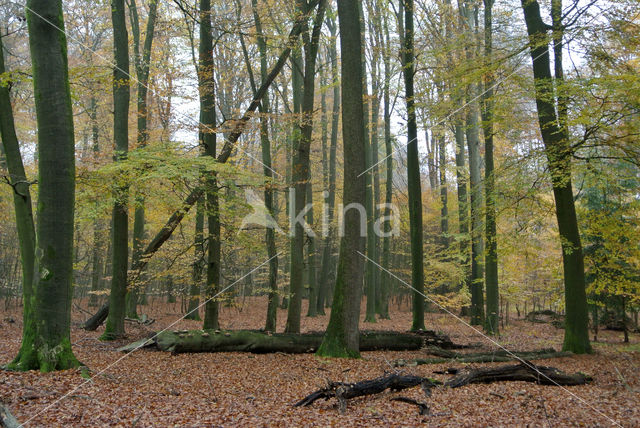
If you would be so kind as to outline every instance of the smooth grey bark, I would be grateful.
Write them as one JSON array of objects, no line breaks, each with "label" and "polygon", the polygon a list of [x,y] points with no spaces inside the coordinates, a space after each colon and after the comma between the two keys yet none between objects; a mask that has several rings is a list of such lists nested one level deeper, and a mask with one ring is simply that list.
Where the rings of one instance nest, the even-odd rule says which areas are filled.
[{"label": "smooth grey bark", "polygon": [[[114,203],[112,215],[112,277],[110,297],[109,312],[106,323],[105,331],[100,338],[104,340],[112,340],[123,336],[125,332],[124,322],[126,309],[127,275],[128,267],[128,205],[129,191],[127,183],[118,183],[114,191]],[[128,148],[128,115],[130,94],[128,39],[125,15],[124,0],[111,0],[115,64],[113,76],[114,122],[115,162],[123,161],[127,158]]]},{"label": "smooth grey bark", "polygon": [[61,1],[41,0],[28,0],[26,13],[29,33],[29,44],[31,56],[38,135],[38,199],[33,287],[28,315],[30,319],[24,325],[23,341],[17,358],[9,367],[21,370],[38,369],[43,372],[68,369],[80,365],[71,349],[70,332],[73,267],[73,251],[75,184],[75,153],[73,116],[68,74],[67,47]]}]

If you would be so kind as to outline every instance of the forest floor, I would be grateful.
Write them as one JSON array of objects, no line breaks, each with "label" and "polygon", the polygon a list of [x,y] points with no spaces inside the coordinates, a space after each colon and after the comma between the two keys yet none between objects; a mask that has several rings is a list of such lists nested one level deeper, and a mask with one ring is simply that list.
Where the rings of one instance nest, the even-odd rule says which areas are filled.
[{"label": "forest floor", "polygon": [[[428,399],[419,387],[350,400],[345,413],[341,415],[335,400],[315,402],[311,407],[295,408],[292,404],[326,384],[327,380],[352,382],[374,378],[395,370],[445,380],[449,377],[432,372],[464,365],[455,363],[424,365],[395,369],[392,364],[397,359],[408,360],[427,357],[426,351],[389,352],[363,352],[361,360],[322,359],[312,355],[225,353],[182,354],[177,355],[145,349],[129,354],[118,353],[115,348],[173,324],[181,305],[155,303],[139,309],[157,321],[148,328],[127,322],[128,338],[117,342],[100,342],[98,338],[104,327],[93,333],[82,330],[79,324],[89,316],[77,307],[94,312],[83,301],[73,309],[72,343],[76,357],[90,368],[92,378],[84,379],[79,370],[50,373],[0,371],[0,399],[24,426],[45,427],[159,426],[164,427],[271,426],[485,426],[587,426],[640,426],[640,334],[631,334],[631,344],[623,344],[621,332],[601,331],[593,355],[541,360],[538,364],[556,367],[568,373],[581,372],[592,375],[595,381],[585,386],[569,387],[543,386],[522,382],[509,382],[466,386],[458,389],[436,388]],[[497,341],[507,349],[520,351],[551,347],[560,350],[564,332],[548,324],[535,324],[518,319],[510,321]],[[267,298],[247,298],[241,306],[221,309],[220,321],[224,329],[257,329],[263,327]],[[447,314],[426,314],[426,328],[447,333],[456,344],[481,344],[481,350],[497,349],[488,340]],[[0,313],[0,365],[9,362],[19,350],[22,324],[19,309],[3,307]],[[381,320],[374,324],[361,323],[361,329],[405,331],[410,324],[411,315],[408,304],[391,304],[391,320]],[[418,415],[417,407],[389,400],[399,395],[426,402],[432,413],[427,416]],[[328,322],[328,315],[302,319],[303,331],[322,331]],[[181,320],[170,329],[201,328],[201,322]],[[278,314],[278,332],[284,328],[287,313],[281,309]],[[473,364],[473,367],[499,365],[494,364]]]}]

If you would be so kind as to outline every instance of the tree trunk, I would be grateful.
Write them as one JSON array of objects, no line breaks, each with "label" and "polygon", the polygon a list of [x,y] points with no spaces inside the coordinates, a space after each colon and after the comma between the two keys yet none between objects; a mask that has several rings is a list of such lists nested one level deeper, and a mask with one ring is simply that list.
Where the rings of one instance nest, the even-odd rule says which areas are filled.
[{"label": "tree trunk", "polygon": [[[23,313],[23,335],[22,339],[23,347],[31,345],[33,338],[29,337],[29,332],[34,329],[32,313],[33,285],[34,262],[36,239],[32,207],[32,201],[29,186],[20,151],[19,142],[17,138],[9,90],[9,82],[0,85],[0,131],[10,183],[13,188],[13,198],[17,231],[20,250],[20,259],[22,267]],[[0,39],[0,75],[6,73],[4,62],[4,49],[1,36]],[[13,364],[20,364],[23,349],[22,347]]]},{"label": "tree trunk", "polygon": [[592,379],[588,376],[582,373],[566,374],[553,367],[537,366],[528,362],[515,365],[511,365],[487,368],[473,369],[462,373],[445,383],[445,386],[455,388],[474,383],[486,383],[510,381],[517,381],[532,382],[541,385],[555,385],[564,386],[583,385],[589,383]]},{"label": "tree trunk", "polygon": [[553,88],[549,85],[552,81],[546,26],[542,20],[538,2],[534,0],[521,0],[531,47],[530,54],[532,59],[536,98],[539,124],[549,164],[556,207],[556,214],[562,249],[565,291],[565,332],[563,349],[579,354],[591,352],[588,334],[588,311],[585,286],[584,263],[571,182],[571,150],[566,127],[561,127],[553,103]]},{"label": "tree trunk", "polygon": [[[358,176],[365,170],[364,152],[365,148],[364,115],[362,102],[363,88],[363,71],[360,57],[361,47],[358,2],[354,0],[341,0],[338,4],[341,52],[342,126],[344,147],[343,202],[348,209],[351,204],[363,204],[365,197],[365,180],[363,175]],[[331,315],[323,341],[317,353],[322,356],[337,357],[359,357],[359,335],[358,330],[363,279],[363,259],[362,254],[364,250],[363,228],[366,228],[366,212],[364,218],[357,209],[351,208],[343,214],[344,234],[341,241]]]},{"label": "tree trunk", "polygon": [[[273,173],[271,157],[271,146],[269,138],[268,115],[270,112],[270,106],[268,92],[265,93],[261,101],[262,114],[260,117],[260,132],[263,168],[264,173],[267,181],[264,193],[265,207],[270,215],[274,216],[274,193],[270,183],[273,178]],[[265,331],[275,331],[277,322],[278,292],[277,278],[278,270],[278,259],[276,254],[275,233],[274,228],[267,228],[265,232],[265,238],[267,253],[269,260],[268,286],[270,291],[268,298],[268,305],[265,326]],[[260,53],[260,60],[261,80],[265,81],[268,73],[267,62],[266,40],[262,30],[262,26],[258,10],[257,0],[252,0],[252,6],[255,22],[258,48]]]},{"label": "tree trunk", "polygon": [[400,375],[394,373],[370,380],[361,381],[356,383],[330,382],[328,386],[309,395],[295,404],[293,407],[308,406],[319,399],[337,398],[343,411],[345,406],[345,400],[358,397],[376,394],[380,393],[388,389],[392,391],[398,391],[420,385],[426,390],[441,383],[432,379],[409,375]]},{"label": "tree trunk", "polygon": [[189,290],[189,300],[185,319],[189,319],[199,321],[201,320],[199,313],[201,286],[204,263],[204,258],[205,254],[204,247],[204,201],[200,200],[197,204],[196,211],[196,215],[194,241],[194,257],[192,271],[192,279]]},{"label": "tree trunk", "polygon": [[[483,285],[484,279],[482,257],[483,251],[482,222],[482,201],[481,160],[479,135],[478,110],[478,88],[476,83],[472,82],[467,85],[466,92],[467,105],[466,110],[466,125],[465,130],[469,155],[469,178],[470,198],[471,272],[470,282],[471,292],[471,325],[480,325],[484,324],[484,306]],[[467,35],[468,43],[473,43],[465,47],[467,63],[471,64],[476,58],[474,39],[476,24],[477,6],[470,4],[468,0],[459,1],[460,12],[462,16],[464,29]]]},{"label": "tree trunk", "polygon": [[[128,202],[129,192],[127,184],[120,184],[116,186],[114,197],[115,199],[112,216],[112,277],[110,299],[110,307],[105,330],[100,339],[107,340],[117,339],[125,334],[124,322],[126,307],[127,278],[128,262]],[[128,145],[128,115],[130,94],[129,89],[129,73],[128,39],[124,6],[124,0],[112,0],[112,17],[114,37],[114,52],[116,66],[113,73],[114,122],[115,161],[119,162],[127,159]]]},{"label": "tree trunk", "polygon": [[[307,186],[310,181],[310,168],[309,164],[310,148],[313,126],[313,115],[316,63],[320,34],[326,6],[326,0],[320,0],[314,20],[312,32],[309,37],[308,31],[302,31],[302,36],[304,48],[304,79],[299,128],[295,130],[292,169],[292,182],[295,199],[295,204],[290,204],[293,211],[289,217],[294,219],[304,214],[307,192]],[[313,238],[314,234],[312,230],[308,229],[300,222],[296,221],[292,226],[294,235],[291,242],[290,299],[285,330],[289,333],[299,333],[300,329],[303,271],[303,252],[305,235]],[[306,13],[309,9],[303,2],[297,1],[298,13]],[[300,62],[294,60],[294,65]]]},{"label": "tree trunk", "polygon": [[498,274],[498,264],[495,195],[495,188],[493,142],[494,131],[493,122],[493,74],[490,69],[492,52],[492,9],[494,0],[484,0],[484,41],[485,45],[484,56],[486,72],[482,101],[483,105],[483,131],[485,146],[485,188],[486,220],[485,229],[486,241],[485,264],[486,302],[486,316],[484,329],[488,334],[497,335],[499,330],[499,297]]},{"label": "tree trunk", "polygon": [[384,38],[384,90],[383,94],[384,112],[384,134],[386,161],[385,168],[386,175],[385,182],[385,209],[384,213],[386,220],[384,224],[384,233],[382,253],[382,265],[384,269],[381,273],[380,282],[381,305],[380,310],[380,317],[383,319],[390,319],[389,312],[389,297],[392,278],[388,271],[391,267],[391,253],[390,249],[391,227],[391,208],[393,193],[393,154],[391,136],[390,86],[391,74],[391,70],[390,59],[391,55],[390,48],[390,41],[387,14],[383,14]]},{"label": "tree trunk", "polygon": [[20,352],[10,367],[21,370],[38,369],[43,372],[68,369],[79,365],[71,349],[70,332],[73,267],[73,249],[75,186],[75,152],[73,118],[68,75],[67,50],[61,1],[39,0],[28,0],[27,5],[27,18],[32,66],[38,137],[38,203],[33,287],[27,322],[23,326],[23,339]]},{"label": "tree trunk", "polygon": [[[147,89],[152,46],[154,34],[154,30],[157,13],[157,0],[150,0],[142,57],[140,53],[140,31],[138,14],[135,0],[131,0],[129,6],[134,44],[134,57],[137,81],[137,149],[146,146],[148,137],[147,124],[148,119],[147,102]],[[144,197],[136,194],[134,216],[133,239],[132,265],[137,264],[142,253],[145,234],[145,218]],[[137,309],[141,283],[131,285],[128,291],[127,300],[127,318],[138,318]]]},{"label": "tree trunk", "polygon": [[336,157],[340,108],[340,88],[338,71],[337,50],[336,46],[337,30],[334,18],[329,17],[326,22],[330,32],[330,44],[328,50],[329,58],[331,65],[333,92],[333,100],[331,118],[331,130],[329,154],[329,163],[327,195],[327,202],[328,207],[327,222],[329,229],[327,234],[324,239],[322,262],[322,267],[317,305],[317,313],[324,315],[329,292],[334,278],[334,259],[332,255],[334,246],[335,228],[334,222],[335,202],[336,166]]},{"label": "tree trunk", "polygon": [[406,105],[408,117],[407,126],[407,159],[410,229],[413,300],[413,313],[412,330],[424,330],[424,279],[423,262],[422,209],[420,172],[417,129],[415,109],[414,90],[415,57],[414,52],[414,46],[413,0],[400,0],[404,5],[404,46],[403,69],[406,97]]},{"label": "tree trunk", "polygon": [[[293,334],[288,333],[270,334],[252,331],[189,330],[175,331],[164,331],[158,334],[154,339],[150,339],[160,350],[175,353],[210,352],[236,352],[269,353],[281,352],[288,353],[312,353],[318,348],[323,340],[323,333]],[[390,332],[362,332],[359,336],[360,351],[390,350],[388,351],[417,350],[421,348],[423,341],[421,337],[413,334]],[[122,351],[129,351],[137,346],[131,345],[121,348]],[[146,339],[135,343],[139,345],[148,340]]]},{"label": "tree trunk", "polygon": [[[204,155],[216,159],[216,134],[214,130],[216,123],[213,53],[213,43],[211,27],[211,7],[210,0],[201,0],[199,13],[200,21],[200,32],[198,78],[200,102],[200,132]],[[206,205],[208,232],[207,279],[205,289],[205,314],[203,328],[219,328],[219,303],[216,299],[220,284],[221,247],[218,187],[215,172],[209,172],[206,178]]]},{"label": "tree trunk", "polygon": [[[97,307],[99,298],[96,293],[102,288],[103,266],[102,250],[104,249],[102,242],[104,238],[104,221],[98,218],[94,218],[93,223],[93,240],[91,262],[92,260],[91,291],[88,307]],[[90,98],[89,116],[91,121],[92,131],[93,152],[97,159],[100,152],[99,135],[99,129],[97,119],[97,101],[94,95]],[[100,210],[98,208],[99,202],[95,202],[96,212],[97,217]]]}]

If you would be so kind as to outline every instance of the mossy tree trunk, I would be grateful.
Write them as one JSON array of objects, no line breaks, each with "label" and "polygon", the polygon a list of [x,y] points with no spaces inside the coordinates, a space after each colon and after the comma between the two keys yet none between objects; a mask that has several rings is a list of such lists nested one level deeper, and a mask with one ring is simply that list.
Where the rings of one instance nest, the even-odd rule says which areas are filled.
[{"label": "mossy tree trunk", "polygon": [[75,152],[73,119],[68,74],[67,47],[61,1],[41,0],[29,0],[27,4],[27,18],[34,87],[34,96],[37,120],[38,136],[39,185],[33,289],[28,315],[31,319],[25,323],[22,346],[17,359],[9,366],[20,370],[39,369],[45,371],[68,369],[80,365],[71,349],[70,328],[73,270],[73,249],[75,186]]},{"label": "mossy tree trunk", "polygon": [[[9,81],[0,86],[0,131],[5,165],[9,173],[9,181],[13,189],[13,198],[17,231],[20,249],[20,257],[22,268],[23,305],[23,345],[30,346],[33,338],[30,333],[34,329],[32,313],[33,290],[32,288],[34,267],[35,245],[36,238],[32,207],[32,201],[29,186],[20,151],[19,142],[16,134],[13,114],[9,90]],[[6,72],[4,62],[4,49],[1,37],[0,38],[0,75]],[[15,361],[20,362],[22,351],[22,347]]]},{"label": "mossy tree trunk", "polygon": [[[351,203],[362,205],[365,201],[365,179],[362,173],[365,169],[364,151],[365,147],[364,114],[362,101],[363,89],[363,70],[360,58],[361,46],[359,9],[357,0],[340,0],[338,4],[341,52],[342,124],[344,147],[344,169],[343,202],[348,209]],[[359,357],[359,320],[363,278],[364,259],[362,255],[364,248],[363,229],[366,229],[366,215],[362,216],[358,209],[350,208],[344,213],[344,235],[341,240],[333,302],[329,323],[322,343],[317,352],[319,356],[338,357]]]},{"label": "mossy tree trunk", "polygon": [[[124,322],[126,309],[127,275],[128,267],[128,202],[129,192],[127,183],[120,182],[115,184],[112,229],[112,277],[109,310],[105,331],[101,337],[104,340],[112,340],[123,336],[125,332]],[[113,76],[114,120],[115,162],[126,160],[128,150],[128,115],[130,96],[128,41],[125,13],[124,0],[111,0],[115,64]]]},{"label": "mossy tree trunk", "polygon": [[571,149],[566,126],[562,126],[554,105],[553,80],[550,69],[549,42],[546,25],[541,18],[539,3],[534,0],[521,0],[530,44],[530,54],[532,59],[536,102],[539,124],[551,175],[559,233],[561,241],[563,261],[565,294],[565,332],[563,350],[579,354],[591,352],[588,334],[588,309],[586,295],[583,253],[578,226],[571,180]]}]

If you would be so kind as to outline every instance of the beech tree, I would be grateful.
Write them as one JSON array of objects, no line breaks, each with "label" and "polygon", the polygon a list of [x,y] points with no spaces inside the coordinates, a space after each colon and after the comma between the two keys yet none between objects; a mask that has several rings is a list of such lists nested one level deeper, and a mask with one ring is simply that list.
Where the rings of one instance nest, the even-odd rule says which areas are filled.
[{"label": "beech tree", "polygon": [[366,169],[365,151],[364,114],[362,101],[363,89],[363,70],[360,54],[361,50],[360,21],[358,1],[352,0],[338,0],[338,11],[340,35],[341,68],[342,129],[344,149],[344,169],[343,202],[345,207],[344,220],[344,235],[341,239],[334,294],[330,318],[323,341],[317,352],[319,356],[338,357],[359,357],[359,327],[360,303],[362,292],[364,260],[363,256],[364,242],[362,231],[366,217],[361,216],[359,210],[349,204],[365,204],[365,178],[362,173]]},{"label": "beech tree", "polygon": [[[109,310],[105,331],[101,337],[104,341],[116,339],[124,335],[125,331],[124,323],[126,308],[127,278],[128,266],[128,202],[129,192],[127,183],[116,183],[114,194],[114,202],[112,218],[112,275]],[[127,29],[126,24],[124,0],[111,0],[112,12],[113,40],[115,63],[113,74],[113,92],[114,114],[113,131],[115,146],[114,160],[117,162],[126,160],[128,152],[128,115],[130,96],[129,58]]]},{"label": "beech tree", "polygon": [[[530,44],[530,54],[532,61],[538,119],[550,171],[555,202],[556,215],[561,242],[564,274],[565,306],[566,315],[563,350],[580,354],[592,352],[588,334],[588,313],[583,254],[574,201],[571,172],[571,148],[565,120],[561,122],[562,104],[557,112],[553,102],[556,98],[553,87],[554,82],[550,69],[548,26],[542,20],[539,3],[535,0],[521,0]],[[561,59],[556,55],[555,60],[560,62],[557,66],[561,68]],[[556,80],[560,77],[556,72]]]},{"label": "beech tree", "polygon": [[[80,364],[72,352],[70,338],[71,307],[73,272],[73,251],[75,184],[75,154],[73,118],[67,60],[67,47],[61,1],[29,0],[27,4],[27,16],[38,132],[38,186],[39,184],[33,284],[26,307],[22,344],[18,356],[8,367],[23,370],[38,369],[45,372],[72,368]],[[23,244],[30,245],[28,239]]]}]

